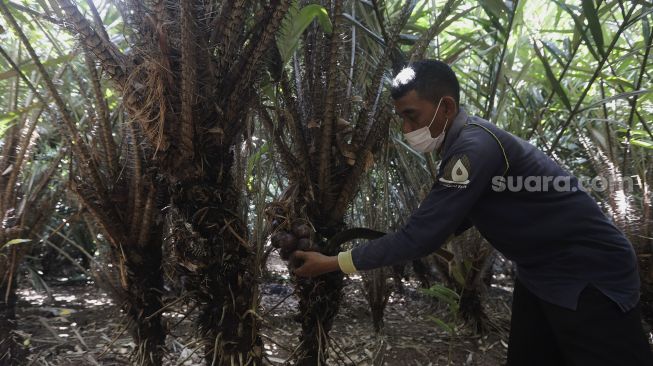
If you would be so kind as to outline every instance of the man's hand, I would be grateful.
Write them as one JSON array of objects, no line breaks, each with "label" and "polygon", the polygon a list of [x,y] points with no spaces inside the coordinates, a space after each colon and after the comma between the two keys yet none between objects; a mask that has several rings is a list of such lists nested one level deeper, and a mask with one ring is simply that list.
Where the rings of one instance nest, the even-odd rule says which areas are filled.
[{"label": "man's hand", "polygon": [[317,252],[307,252],[298,250],[293,253],[291,257],[291,262],[300,263],[302,265],[293,271],[294,274],[301,277],[314,277],[322,274],[339,270],[340,268],[338,264],[337,256],[327,256]]}]

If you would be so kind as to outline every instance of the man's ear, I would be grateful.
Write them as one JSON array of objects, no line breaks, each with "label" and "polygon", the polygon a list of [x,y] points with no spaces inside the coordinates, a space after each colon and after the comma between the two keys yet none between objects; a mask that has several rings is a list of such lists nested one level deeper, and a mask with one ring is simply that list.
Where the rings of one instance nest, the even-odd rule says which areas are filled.
[{"label": "man's ear", "polygon": [[444,96],[442,102],[446,118],[450,121],[454,119],[457,114],[458,110],[457,105],[454,98],[450,96]]}]

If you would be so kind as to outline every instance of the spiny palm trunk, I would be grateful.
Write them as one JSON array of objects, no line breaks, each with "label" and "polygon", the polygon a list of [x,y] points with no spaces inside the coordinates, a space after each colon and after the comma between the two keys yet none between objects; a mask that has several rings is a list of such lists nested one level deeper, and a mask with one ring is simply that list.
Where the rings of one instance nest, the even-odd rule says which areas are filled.
[{"label": "spiny palm trunk", "polygon": [[128,257],[125,264],[126,270],[124,281],[125,300],[122,307],[129,319],[130,333],[137,347],[132,357],[133,364],[144,366],[150,366],[162,365],[163,349],[165,344],[166,330],[162,322],[161,310],[163,306],[161,296],[163,289],[163,279],[161,271],[162,250],[160,236],[151,240],[152,244],[145,247],[131,250],[127,253]]},{"label": "spiny palm trunk", "polygon": [[[324,223],[318,231],[325,237],[329,238],[344,228],[344,215],[357,192],[361,177],[370,168],[374,153],[387,132],[389,121],[386,104],[376,102],[381,98],[379,86],[398,35],[412,13],[414,2],[406,2],[397,20],[385,41],[385,49],[367,80],[369,87],[364,86],[365,94],[363,106],[357,114],[343,115],[342,111],[352,106],[345,106],[348,102],[340,99],[345,83],[339,65],[343,59],[341,49],[344,31],[344,1],[332,1],[331,16],[334,20],[334,29],[330,37],[328,50],[310,47],[311,42],[306,43],[304,60],[308,77],[306,89],[312,94],[308,115],[319,121],[319,128],[309,128],[310,139],[305,139],[300,136],[294,137],[300,170],[304,168],[303,174],[295,169],[290,175],[291,183],[308,187],[309,194],[299,200],[306,202],[309,208],[305,213],[313,223]],[[338,271],[299,284],[300,310],[303,318],[299,365],[314,365],[325,364],[328,353],[328,335],[340,305],[344,274]],[[325,255],[337,255],[341,248],[339,244],[329,244],[320,248]],[[298,111],[292,96],[286,96],[285,101],[290,106],[290,110]],[[348,131],[346,117],[356,120],[355,127]],[[285,153],[287,166],[294,166],[293,160]],[[293,112],[295,121],[302,121],[302,114]],[[288,150],[282,143],[276,143],[281,151]],[[300,91],[301,79],[295,87]],[[305,98],[297,92],[300,102]],[[316,36],[309,33],[306,40]],[[310,77],[321,74],[325,77]]]},{"label": "spiny palm trunk", "polygon": [[[297,288],[299,292],[299,310],[302,315],[301,322],[302,329],[300,349],[297,365],[307,366],[320,365],[326,365],[329,344],[328,334],[333,325],[333,321],[339,310],[342,297],[342,290],[344,282],[344,276],[342,272],[333,272],[311,280],[303,279],[298,279]],[[336,253],[328,253],[332,256]]]},{"label": "spiny palm trunk", "polygon": [[[344,282],[344,273],[337,271],[311,279],[296,278],[299,293],[302,330],[298,365],[311,365],[326,364],[328,353],[329,341],[328,334],[332,327],[333,321],[339,310]],[[388,299],[389,293],[385,280],[386,276],[384,269],[377,269],[372,274],[372,278],[365,278],[364,284],[366,288],[368,300],[371,306],[373,320],[376,333],[381,332],[383,328],[383,312]],[[341,251],[343,243],[356,239],[374,239],[382,236],[386,233],[364,228],[355,228],[345,229],[344,225],[334,225],[321,230],[329,235],[329,241],[325,240],[321,246],[321,252],[327,255],[336,255]]]},{"label": "spiny palm trunk", "polygon": [[[154,185],[148,176],[140,174],[141,162],[140,157],[132,155],[133,163],[137,168],[131,180],[121,179],[116,182],[111,197],[126,197],[128,202],[120,199],[109,201],[102,206],[98,205],[92,188],[87,184],[80,182],[71,185],[72,190],[88,210],[84,217],[90,232],[96,235],[101,232],[108,242],[101,248],[100,259],[113,267],[93,272],[99,285],[109,291],[114,299],[122,308],[127,317],[129,329],[136,347],[131,356],[134,364],[145,366],[161,365],[166,334],[161,317],[163,286],[162,259],[162,248],[163,227],[159,211],[156,206],[157,195],[161,193],[161,188]],[[109,204],[112,210],[108,209]]]},{"label": "spiny palm trunk", "polygon": [[[296,352],[297,365],[326,365],[328,355],[329,343],[328,335],[333,325],[333,321],[339,310],[344,282],[344,273],[337,271],[312,278],[305,278],[292,276],[299,301],[299,313],[295,320],[301,324],[302,330]],[[315,203],[302,196],[297,196],[307,191],[296,186],[290,186],[284,193],[280,200],[270,205],[266,211],[274,233],[271,238],[272,245],[280,250],[282,260],[288,260],[291,254],[297,250],[316,251],[329,256],[337,255],[341,248],[342,235],[333,236],[343,230],[344,225],[339,224],[331,225],[319,225],[315,215],[306,214],[307,206],[314,207]],[[289,266],[291,270],[301,264],[290,260]]]},{"label": "spiny palm trunk", "polygon": [[201,292],[197,297],[202,304],[197,322],[198,328],[205,350],[205,358],[207,365],[260,365],[261,361],[263,345],[258,332],[258,323],[254,315],[255,283],[252,273],[237,267],[252,268],[249,263],[239,263],[236,259],[226,267],[216,265],[209,267],[204,271],[200,272],[200,277],[207,280],[197,288]]},{"label": "spiny palm trunk", "polygon": [[[0,229],[0,245],[4,246],[0,251],[0,366],[5,366],[24,365],[26,360],[27,350],[23,347],[21,338],[16,334],[17,327],[16,310],[17,294],[16,296],[18,268],[24,257],[29,250],[29,245],[24,243],[10,246],[4,244],[14,239],[23,238],[26,232],[17,226],[4,229]],[[11,225],[9,215],[5,215],[3,223]],[[34,225],[39,225],[35,221]]]},{"label": "spiny palm trunk", "polygon": [[[158,224],[152,224],[149,238],[140,243],[126,241],[120,246],[109,245],[101,247],[99,257],[94,263],[104,265],[110,263],[111,267],[99,268],[92,266],[95,280],[98,286],[111,294],[114,301],[119,304],[126,316],[128,324],[128,329],[136,346],[131,356],[133,364],[141,366],[150,366],[161,365],[167,331],[162,322],[162,295],[164,291],[162,269],[162,226]],[[97,233],[97,221],[88,215],[85,219],[89,230],[93,234]]]},{"label": "spiny palm trunk", "polygon": [[459,294],[460,298],[457,315],[462,319],[478,334],[486,333],[491,323],[482,305],[488,283],[492,276],[491,268],[495,254],[489,244],[485,243],[476,229],[471,229],[453,239],[448,245],[455,255],[450,258],[448,256],[432,255],[426,258],[425,263],[426,267],[433,266],[440,275],[442,285],[452,289]]},{"label": "spiny palm trunk", "polygon": [[16,327],[15,307],[17,298],[15,290],[16,284],[15,276],[11,282],[6,277],[0,286],[0,365],[6,366],[21,365],[23,364],[25,353],[23,348],[15,333]]},{"label": "spiny palm trunk", "polygon": [[379,268],[371,271],[369,275],[363,277],[364,279],[363,283],[366,291],[366,295],[370,308],[374,329],[377,334],[382,332],[384,327],[384,311],[391,291],[387,285],[386,279],[388,275],[386,268]]},{"label": "spiny palm trunk", "polygon": [[103,30],[102,24],[91,24],[70,0],[58,0],[66,14],[66,19],[80,36],[80,41],[91,50],[120,89],[128,115],[138,123],[154,153],[150,155],[167,188],[171,203],[165,212],[166,234],[178,267],[188,280],[189,297],[198,303],[200,310],[198,322],[201,340],[206,350],[205,357],[209,365],[246,364],[259,363],[262,351],[255,314],[256,306],[256,268],[251,249],[247,242],[245,225],[237,214],[240,190],[231,177],[233,161],[232,148],[237,148],[243,132],[249,105],[254,96],[262,71],[260,67],[274,43],[282,21],[291,4],[291,0],[276,0],[263,2],[239,0],[218,2],[193,0],[145,2],[127,1],[126,24],[132,27],[136,43],[126,55],[97,29]]},{"label": "spiny palm trunk", "polygon": [[483,334],[487,332],[490,322],[488,317],[482,305],[483,299],[485,292],[485,279],[487,271],[491,270],[490,266],[493,255],[493,250],[488,244],[484,242],[479,232],[475,229],[470,229],[459,237],[453,245],[457,260],[455,262],[456,270],[462,278],[453,278],[449,281],[455,285],[456,290],[460,295],[460,302],[458,312],[462,319],[473,328],[476,333]]},{"label": "spiny palm trunk", "polygon": [[488,331],[489,321],[488,317],[482,305],[483,293],[483,272],[479,271],[473,271],[463,289],[461,295],[459,309],[459,314],[472,328],[477,334],[484,334]]},{"label": "spiny palm trunk", "polygon": [[182,181],[172,193],[172,207],[166,215],[171,232],[171,240],[179,268],[186,276],[185,290],[193,292],[193,298],[199,305],[197,324],[200,340],[204,346],[206,365],[255,365],[261,363],[262,351],[262,341],[258,332],[258,322],[255,316],[257,304],[257,275],[253,251],[246,240],[247,234],[242,219],[238,216],[239,196],[229,172],[233,159],[232,155],[226,151],[222,165],[206,168],[201,179]]}]

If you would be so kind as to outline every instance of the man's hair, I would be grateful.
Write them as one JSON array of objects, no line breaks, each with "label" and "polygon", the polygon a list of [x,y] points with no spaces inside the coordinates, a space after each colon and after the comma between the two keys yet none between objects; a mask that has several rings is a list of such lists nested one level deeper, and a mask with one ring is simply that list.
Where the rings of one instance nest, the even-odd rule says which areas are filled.
[{"label": "man's hair", "polygon": [[393,79],[391,89],[391,97],[396,100],[404,96],[412,90],[416,91],[419,97],[437,103],[440,98],[446,96],[452,96],[458,106],[459,100],[460,88],[458,80],[454,72],[446,63],[436,60],[422,60],[410,64],[401,70]]}]

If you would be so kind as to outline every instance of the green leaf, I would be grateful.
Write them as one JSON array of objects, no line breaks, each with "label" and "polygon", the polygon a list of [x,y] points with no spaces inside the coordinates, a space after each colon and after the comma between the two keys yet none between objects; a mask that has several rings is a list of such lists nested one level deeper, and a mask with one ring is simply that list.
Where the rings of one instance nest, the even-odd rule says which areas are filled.
[{"label": "green leaf", "polygon": [[562,66],[563,66],[563,68],[566,63],[567,58],[568,58],[563,51],[558,48],[555,44],[546,40],[542,39],[541,41],[545,48],[555,57],[557,62]]},{"label": "green leaf", "polygon": [[10,123],[12,121],[7,119],[3,120],[3,117],[0,117],[0,138],[4,138],[6,131],[14,124]]},{"label": "green leaf", "polygon": [[597,48],[599,52],[602,56],[605,56],[605,51],[603,35],[601,26],[597,11],[597,10],[594,6],[594,0],[582,0],[582,6],[584,14],[587,19],[590,30]]},{"label": "green leaf", "polygon": [[488,10],[492,12],[495,16],[500,17],[506,17],[510,13],[510,9],[506,5],[503,0],[480,0],[480,2],[483,7],[487,7]]},{"label": "green leaf", "polygon": [[421,289],[422,293],[435,298],[448,304],[452,309],[458,309],[458,302],[460,298],[458,294],[454,291],[444,286],[440,285],[434,285],[428,289]]},{"label": "green leaf", "polygon": [[11,122],[22,115],[38,107],[40,107],[43,105],[40,103],[34,103],[27,107],[19,109],[15,111],[10,112],[0,116],[0,137],[4,137],[4,135],[9,128],[12,124]]},{"label": "green leaf", "polygon": [[544,66],[546,75],[550,82],[555,93],[558,94],[563,103],[570,112],[572,108],[570,102],[566,93],[557,79],[554,74],[546,58],[542,54],[536,43],[534,41],[533,46],[536,54]]},{"label": "green leaf", "polygon": [[635,91],[627,92],[617,94],[594,102],[578,111],[579,113],[589,109],[597,107],[602,105],[613,100],[621,99],[625,99],[633,96],[646,94],[651,92],[648,90],[639,90]]},{"label": "green leaf", "polygon": [[343,12],[342,16],[347,20],[353,24],[355,26],[360,29],[368,35],[377,43],[382,46],[385,46],[385,43],[381,35],[371,30],[364,25],[351,15]]},{"label": "green leaf", "polygon": [[459,285],[464,286],[465,284],[465,277],[462,271],[462,268],[458,265],[454,266],[451,271],[452,271],[452,275],[453,277]]},{"label": "green leaf", "polygon": [[562,9],[569,13],[573,20],[575,25],[576,31],[575,35],[579,36],[585,43],[589,50],[595,58],[596,60],[600,60],[599,56],[594,48],[591,43],[587,35],[584,23],[578,15],[566,4],[558,0],[554,0]]},{"label": "green leaf", "polygon": [[438,33],[439,35],[442,30],[448,29],[450,25],[459,20],[460,18],[467,17],[469,13],[470,13],[478,7],[474,6],[464,10],[463,10],[453,14],[453,15],[440,24]]},{"label": "green leaf", "polygon": [[504,33],[505,30],[501,23],[504,20],[506,20],[510,11],[505,4],[503,0],[479,0],[479,2],[486,13],[490,19],[494,27],[499,30],[500,33]]},{"label": "green leaf", "polygon": [[265,142],[253,155],[248,158],[247,164],[247,168],[248,176],[252,176],[253,174],[254,167],[259,163],[263,155],[267,153],[269,150],[269,143]]},{"label": "green leaf", "polygon": [[[74,53],[69,53],[69,54],[46,60],[46,61],[42,62],[45,67],[55,66],[62,63],[71,61],[74,57]],[[35,64],[30,62],[22,65],[19,67],[22,72],[26,74],[36,69]],[[18,75],[15,70],[8,70],[10,71],[0,72],[0,81],[13,77]]]},{"label": "green leaf", "polygon": [[327,11],[323,6],[316,4],[311,4],[304,7],[300,10],[297,10],[296,1],[283,22],[282,29],[277,38],[277,45],[281,55],[284,65],[289,61],[298,45],[300,37],[313,20],[316,20],[325,33],[332,33],[332,24]]},{"label": "green leaf", "polygon": [[51,12],[50,11],[50,8],[46,2],[45,0],[36,0],[36,1],[41,7],[41,9],[47,13]]},{"label": "green leaf", "polygon": [[631,139],[630,142],[633,145],[644,148],[653,150],[653,140],[645,139]]},{"label": "green leaf", "polygon": [[16,112],[10,112],[6,114],[2,115],[0,115],[0,129],[4,127],[9,123],[15,119],[21,114],[19,113],[15,111]]},{"label": "green leaf", "polygon": [[[26,26],[33,30],[34,28],[34,24],[19,10],[12,6],[8,6],[9,10],[21,26],[25,25]],[[9,5],[8,3],[7,1],[7,5]]]},{"label": "green leaf", "polygon": [[0,246],[0,248],[7,247],[14,245],[26,243],[31,242],[31,239],[13,239],[3,244],[5,245]]}]

